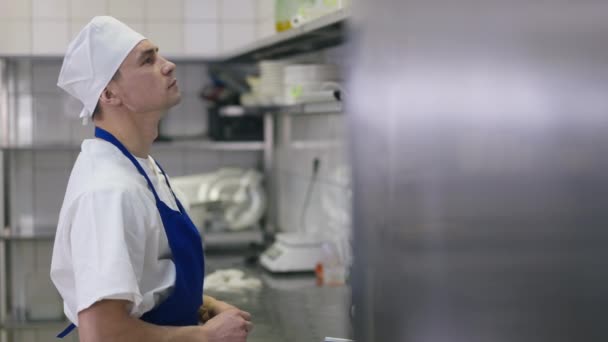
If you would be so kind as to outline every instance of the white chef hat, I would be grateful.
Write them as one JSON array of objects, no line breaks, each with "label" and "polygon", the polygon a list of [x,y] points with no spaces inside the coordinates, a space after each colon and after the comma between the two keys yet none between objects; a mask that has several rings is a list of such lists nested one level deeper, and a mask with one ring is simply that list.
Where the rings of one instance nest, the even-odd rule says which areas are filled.
[{"label": "white chef hat", "polygon": [[131,50],[141,41],[146,38],[115,18],[108,16],[97,16],[92,19],[78,34],[69,45],[64,58],[57,85],[82,102],[84,107],[79,115],[85,125],[92,116],[101,94]]}]

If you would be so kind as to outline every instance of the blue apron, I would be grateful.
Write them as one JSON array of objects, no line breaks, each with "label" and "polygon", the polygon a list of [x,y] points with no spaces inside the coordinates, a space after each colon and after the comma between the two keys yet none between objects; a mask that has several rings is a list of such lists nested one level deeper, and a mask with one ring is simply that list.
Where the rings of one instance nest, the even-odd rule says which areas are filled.
[{"label": "blue apron", "polygon": [[[172,292],[164,301],[141,317],[142,320],[152,324],[170,326],[180,326],[197,325],[199,321],[198,316],[198,310],[202,303],[202,296],[204,273],[204,259],[201,238],[197,229],[190,219],[179,201],[174,195],[164,170],[157,164],[163,174],[164,178],[176,201],[179,211],[175,211],[161,201],[158,195],[146,173],[131,153],[110,133],[96,126],[95,136],[111,143],[119,149],[132,163],[146,180],[155,198],[156,204],[169,242],[176,271],[175,283]],[[71,324],[56,337],[61,338],[66,336],[75,328],[75,324]]]}]

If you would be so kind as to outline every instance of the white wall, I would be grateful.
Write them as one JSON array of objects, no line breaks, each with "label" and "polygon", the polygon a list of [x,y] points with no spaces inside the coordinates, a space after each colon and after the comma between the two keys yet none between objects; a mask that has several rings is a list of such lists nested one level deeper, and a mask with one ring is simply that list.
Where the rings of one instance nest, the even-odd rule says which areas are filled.
[{"label": "white wall", "polygon": [[0,0],[0,55],[61,55],[65,50],[71,38],[95,15],[113,15],[155,42],[166,56],[189,57],[213,56],[252,42],[257,39],[274,33],[274,0],[268,0],[83,0]]}]

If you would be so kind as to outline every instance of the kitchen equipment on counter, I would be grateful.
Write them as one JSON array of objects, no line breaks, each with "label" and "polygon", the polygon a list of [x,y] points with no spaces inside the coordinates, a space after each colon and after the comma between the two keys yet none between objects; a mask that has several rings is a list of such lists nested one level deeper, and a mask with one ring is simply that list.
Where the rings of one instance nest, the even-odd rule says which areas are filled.
[{"label": "kitchen equipment on counter", "polygon": [[313,272],[320,259],[323,244],[325,241],[320,235],[311,233],[291,232],[289,233],[280,233],[276,235],[276,240],[260,257],[260,262],[263,267],[272,272]]},{"label": "kitchen equipment on counter", "polygon": [[235,168],[224,168],[214,172],[173,178],[172,183],[176,189],[176,194],[180,199],[184,198],[182,203],[199,229],[204,232],[231,231],[240,231],[258,226],[259,221],[264,214],[266,206],[266,195],[262,183],[262,175],[256,170],[247,170]]},{"label": "kitchen equipment on counter", "polygon": [[195,226],[202,232],[205,225],[206,209],[203,202],[198,200],[198,190],[201,184],[208,182],[212,175],[212,173],[203,173],[201,174],[197,174],[171,178],[171,184],[174,192],[188,213]]}]

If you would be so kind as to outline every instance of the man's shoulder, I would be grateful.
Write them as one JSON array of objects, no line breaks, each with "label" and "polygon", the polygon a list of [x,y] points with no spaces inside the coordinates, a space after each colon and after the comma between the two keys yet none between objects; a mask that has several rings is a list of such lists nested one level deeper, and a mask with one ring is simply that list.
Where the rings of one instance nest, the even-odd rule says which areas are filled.
[{"label": "man's shoulder", "polygon": [[[77,158],[71,173],[66,192],[66,200],[72,199],[88,193],[103,192],[111,191],[125,193],[141,193],[145,195],[149,192],[146,181],[138,172],[132,163],[118,150],[113,145],[105,146],[106,142],[95,140],[92,140],[83,142],[83,149]],[[150,192],[150,195],[145,197],[153,197]]]}]

